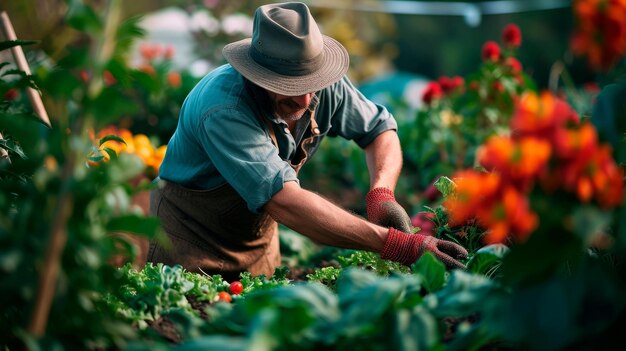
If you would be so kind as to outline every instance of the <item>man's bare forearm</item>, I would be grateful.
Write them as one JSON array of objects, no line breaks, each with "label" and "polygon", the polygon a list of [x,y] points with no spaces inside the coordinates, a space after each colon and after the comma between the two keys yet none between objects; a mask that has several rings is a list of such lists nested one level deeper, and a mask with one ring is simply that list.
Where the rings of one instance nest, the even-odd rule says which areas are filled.
[{"label": "man's bare forearm", "polygon": [[402,153],[399,139],[395,130],[390,130],[382,133],[370,144],[365,148],[366,160],[370,177],[370,189],[382,187],[394,190],[402,167]]},{"label": "man's bare forearm", "polygon": [[388,234],[388,229],[369,222],[337,206],[331,202],[316,194],[302,188],[295,182],[287,182],[282,190],[275,194],[265,207],[266,211],[278,222],[310,238],[320,244],[346,248],[366,250],[376,252],[381,252]]}]

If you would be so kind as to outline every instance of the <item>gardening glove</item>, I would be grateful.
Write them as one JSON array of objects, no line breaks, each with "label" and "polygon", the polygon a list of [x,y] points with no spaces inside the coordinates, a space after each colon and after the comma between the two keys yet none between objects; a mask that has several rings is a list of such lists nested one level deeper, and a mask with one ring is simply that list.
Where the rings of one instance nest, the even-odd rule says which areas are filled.
[{"label": "gardening glove", "polygon": [[396,200],[393,191],[387,188],[380,187],[370,190],[366,196],[367,213],[368,219],[371,222],[388,228],[392,227],[404,232],[412,232],[411,220],[408,214]]},{"label": "gardening glove", "polygon": [[405,233],[393,228],[389,228],[388,236],[381,254],[381,258],[394,261],[399,262],[407,266],[411,265],[427,251],[432,252],[439,260],[445,264],[448,269],[456,268],[465,269],[465,266],[456,259],[466,258],[468,254],[464,247],[453,242],[439,239],[428,235],[414,234]]}]

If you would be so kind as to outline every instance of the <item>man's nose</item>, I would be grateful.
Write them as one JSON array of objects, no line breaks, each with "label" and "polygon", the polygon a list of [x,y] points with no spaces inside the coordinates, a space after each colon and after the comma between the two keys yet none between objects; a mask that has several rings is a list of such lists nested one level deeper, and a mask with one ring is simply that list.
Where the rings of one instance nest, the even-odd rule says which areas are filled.
[{"label": "man's nose", "polygon": [[309,106],[313,97],[314,93],[309,93],[299,96],[293,97],[293,101],[295,102],[303,108],[305,108]]}]

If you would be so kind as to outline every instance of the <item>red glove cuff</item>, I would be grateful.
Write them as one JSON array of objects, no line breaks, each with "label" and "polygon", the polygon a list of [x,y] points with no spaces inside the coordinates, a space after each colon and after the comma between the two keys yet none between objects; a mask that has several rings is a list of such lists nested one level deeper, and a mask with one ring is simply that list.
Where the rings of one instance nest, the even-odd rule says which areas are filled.
[{"label": "red glove cuff", "polygon": [[381,253],[381,258],[394,261],[399,262],[407,266],[409,266],[417,260],[419,255],[419,250],[415,249],[420,247],[415,242],[420,240],[422,236],[415,234],[408,234],[400,231],[394,228],[389,228],[388,236]]},{"label": "red glove cuff", "polygon": [[383,209],[381,207],[382,202],[396,202],[395,197],[393,191],[387,188],[380,187],[371,190],[367,193],[366,198],[366,207],[367,215],[369,220],[375,223],[379,223],[384,215]]},{"label": "red glove cuff", "polygon": [[378,187],[371,190],[367,193],[366,197],[366,201],[368,204],[372,203],[378,203],[386,201],[395,201],[395,197],[393,191],[387,188],[382,187]]}]

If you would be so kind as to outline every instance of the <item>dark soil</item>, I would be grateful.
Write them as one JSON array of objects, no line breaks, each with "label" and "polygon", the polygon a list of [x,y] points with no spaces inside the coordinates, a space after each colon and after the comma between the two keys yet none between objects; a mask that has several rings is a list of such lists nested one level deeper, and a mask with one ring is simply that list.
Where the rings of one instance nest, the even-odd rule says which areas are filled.
[{"label": "dark soil", "polygon": [[182,337],[176,328],[175,324],[166,316],[162,316],[155,321],[148,321],[148,324],[152,330],[169,342],[173,344],[181,343]]}]

